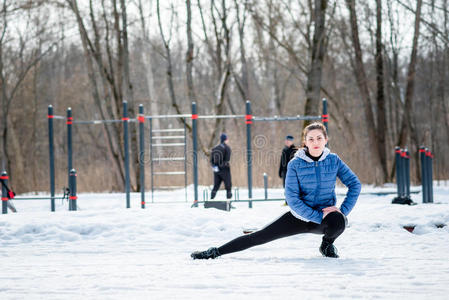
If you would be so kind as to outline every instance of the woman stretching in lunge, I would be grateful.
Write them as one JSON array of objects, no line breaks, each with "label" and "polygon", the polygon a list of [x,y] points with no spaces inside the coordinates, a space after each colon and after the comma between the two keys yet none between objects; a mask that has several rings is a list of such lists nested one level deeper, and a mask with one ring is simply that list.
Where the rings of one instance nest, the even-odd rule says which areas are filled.
[{"label": "woman stretching in lunge", "polygon": [[[291,210],[264,228],[253,233],[239,237],[217,248],[213,247],[205,251],[198,251],[191,254],[192,259],[208,259],[235,252],[259,245],[281,238],[303,233],[324,234],[319,250],[323,256],[338,258],[337,251],[333,243],[345,230],[346,217],[355,205],[361,189],[361,185],[357,177],[345,163],[335,154],[325,147],[327,140],[327,133],[323,124],[317,122],[311,124],[304,129],[304,135],[303,148],[297,151],[294,158],[289,162],[286,179],[285,190],[286,200]],[[337,176],[349,189],[340,209],[336,207],[335,185]]]}]

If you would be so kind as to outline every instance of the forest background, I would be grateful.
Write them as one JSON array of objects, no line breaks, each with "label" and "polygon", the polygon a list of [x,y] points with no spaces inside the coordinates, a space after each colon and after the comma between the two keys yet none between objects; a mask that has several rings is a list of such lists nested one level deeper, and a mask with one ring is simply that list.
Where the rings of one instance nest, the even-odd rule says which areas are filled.
[{"label": "forest background", "polygon": [[[146,115],[191,114],[191,102],[196,101],[199,115],[245,114],[245,101],[251,99],[253,116],[270,116],[321,115],[321,98],[328,98],[330,147],[354,170],[363,183],[380,185],[394,180],[394,146],[408,147],[411,155],[411,180],[420,183],[418,147],[425,144],[434,153],[434,179],[448,179],[449,155],[449,0],[359,0],[332,1],[322,0],[186,0],[158,1],[126,0],[3,0],[0,9],[0,146],[2,168],[8,171],[16,192],[47,191],[49,186],[49,169],[47,123],[47,106],[52,105],[56,115],[64,116],[68,107],[72,108],[74,120],[120,119],[122,115],[122,100],[129,101],[129,118],[136,118],[138,105],[143,104]],[[123,132],[121,124],[74,126],[74,166],[78,172],[78,190],[83,191],[123,191],[124,169]],[[246,130],[244,120],[238,119],[199,120],[199,184],[212,184],[212,173],[208,161],[209,150],[217,143],[221,131],[228,134],[233,152],[231,166],[234,186],[246,186]],[[268,173],[270,186],[282,186],[277,172],[285,134],[294,135],[296,145],[300,144],[303,121],[259,122],[253,125],[254,185],[263,186],[263,172]],[[56,187],[67,185],[67,150],[65,121],[55,120]],[[131,139],[131,183],[133,191],[139,189],[139,162],[150,166],[148,136],[144,156],[138,152],[137,123],[130,123]],[[188,139],[188,184],[192,183],[191,121],[187,119],[153,119],[153,128],[176,128],[186,126]],[[181,162],[156,165],[159,170],[183,169]],[[171,185],[183,184],[184,179],[170,176]],[[152,156],[178,156],[178,152],[159,152]],[[167,179],[160,176],[155,179],[155,185],[167,185]],[[152,179],[146,173],[146,185]]]}]

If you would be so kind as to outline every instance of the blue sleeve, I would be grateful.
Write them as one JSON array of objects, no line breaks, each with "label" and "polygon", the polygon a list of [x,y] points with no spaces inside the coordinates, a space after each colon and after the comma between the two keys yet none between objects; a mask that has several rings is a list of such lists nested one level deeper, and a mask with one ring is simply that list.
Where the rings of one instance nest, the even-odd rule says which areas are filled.
[{"label": "blue sleeve", "polygon": [[293,161],[288,164],[285,186],[285,192],[286,200],[291,210],[296,214],[300,216],[304,219],[321,225],[323,215],[322,211],[315,210],[303,202],[303,201],[300,197],[300,191],[298,179],[296,171]]},{"label": "blue sleeve", "polygon": [[338,157],[339,162],[339,166],[337,175],[343,184],[348,187],[348,191],[344,200],[340,207],[340,211],[346,216],[348,215],[355,205],[361,190],[361,184],[358,178],[350,168]]}]

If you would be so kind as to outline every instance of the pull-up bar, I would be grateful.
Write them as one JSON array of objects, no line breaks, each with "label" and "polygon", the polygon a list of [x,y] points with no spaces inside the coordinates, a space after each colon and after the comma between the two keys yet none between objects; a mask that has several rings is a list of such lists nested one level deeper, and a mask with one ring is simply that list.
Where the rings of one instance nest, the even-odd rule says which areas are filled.
[{"label": "pull-up bar", "polygon": [[[126,207],[130,209],[130,186],[129,163],[129,144],[128,123],[130,120],[128,117],[128,106],[126,101],[123,101],[123,116],[121,120],[73,120],[72,111],[71,107],[67,109],[66,118],[60,116],[54,115],[52,105],[48,105],[48,125],[49,147],[50,187],[51,211],[55,211],[55,181],[54,136],[53,119],[62,120],[66,119],[67,131],[67,168],[68,182],[70,182],[72,177],[71,172],[73,168],[73,157],[72,134],[72,126],[75,124],[93,124],[91,125],[103,124],[122,123],[124,131],[124,155],[125,161],[124,165],[125,169],[125,183],[126,203]],[[69,201],[69,210],[76,210],[76,201]],[[131,121],[137,121],[137,119],[133,119]]]},{"label": "pull-up bar", "polygon": [[321,118],[321,116],[301,116],[297,115],[299,116],[287,117],[277,117],[279,116],[271,117],[253,117],[252,121],[286,121],[305,120],[317,120]]}]

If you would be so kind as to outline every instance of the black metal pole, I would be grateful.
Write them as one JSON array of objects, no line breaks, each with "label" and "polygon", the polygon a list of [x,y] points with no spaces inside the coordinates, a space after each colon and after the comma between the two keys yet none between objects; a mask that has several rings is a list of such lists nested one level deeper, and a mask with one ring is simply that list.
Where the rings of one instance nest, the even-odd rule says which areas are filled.
[{"label": "black metal pole", "polygon": [[268,183],[267,174],[265,173],[263,174],[264,180],[264,198],[265,200],[268,199]]},{"label": "black metal pole", "polygon": [[252,200],[251,202],[252,196],[252,158],[251,137],[251,128],[252,120],[251,107],[251,103],[248,99],[246,102],[246,113],[245,120],[246,118],[247,146],[247,165],[248,189],[248,193],[249,203],[248,201],[249,208],[252,208]]},{"label": "black metal pole", "polygon": [[432,167],[433,156],[430,150],[428,150],[427,155],[427,161],[428,169],[427,167],[428,173],[428,182],[427,180],[428,186],[427,190],[428,196],[428,203],[433,203],[433,165]]},{"label": "black metal pole", "polygon": [[410,199],[410,158],[408,148],[404,149],[405,157],[404,155],[405,173],[405,185],[404,183],[405,189],[405,197],[406,195],[407,199]]},{"label": "black metal pole", "polygon": [[399,171],[400,177],[399,176],[400,186],[399,184],[400,190],[400,197],[403,197],[404,195],[404,166],[403,153],[403,149],[400,149],[399,167]]},{"label": "black metal pole", "polygon": [[144,121],[145,123],[144,109],[143,104],[139,104],[139,114],[138,118],[139,124],[139,145],[140,151],[139,156],[140,178],[140,182],[141,202],[141,208],[144,209],[145,207],[145,152],[144,129]]},{"label": "black metal pole", "polygon": [[429,171],[429,159],[428,152],[429,152],[428,148],[425,148],[425,167],[426,185],[426,203],[430,203],[429,194],[429,178],[430,180]]},{"label": "black metal pole", "polygon": [[396,146],[395,149],[395,158],[396,174],[397,192],[397,196],[398,198],[401,197],[401,180],[400,182],[401,176],[401,171],[400,167],[401,157],[401,151],[400,147]]},{"label": "black metal pole", "polygon": [[425,147],[423,146],[421,146],[419,150],[420,155],[421,169],[421,175],[422,195],[422,201],[423,203],[427,203],[427,185],[426,158],[426,154]]},{"label": "black metal pole", "polygon": [[124,139],[124,143],[125,165],[125,182],[126,204],[126,208],[130,208],[130,180],[129,159],[129,141],[128,124],[129,120],[128,116],[127,101],[123,101],[123,115],[122,122],[123,120]]},{"label": "black metal pole", "polygon": [[8,195],[8,191],[6,187],[8,184],[8,179],[9,179],[8,175],[6,171],[3,171],[0,178],[3,180],[4,184],[2,184],[2,199],[1,197],[2,203],[2,214],[6,214],[8,213],[7,208],[8,210],[8,202],[9,198]]},{"label": "black metal pole", "polygon": [[400,162],[401,172],[401,196],[404,197],[406,196],[406,164],[405,153],[405,149],[401,149],[401,158]]},{"label": "black metal pole", "polygon": [[198,207],[198,165],[197,144],[197,120],[198,118],[196,102],[192,102],[192,126],[193,146],[192,144],[193,150],[193,170],[194,192],[194,207]]},{"label": "black metal pole", "polygon": [[149,133],[150,147],[150,163],[151,181],[151,198],[153,204],[154,202],[154,168],[153,163],[154,165],[153,156],[153,124],[151,116],[149,119],[149,127],[150,135]]},{"label": "black metal pole", "polygon": [[75,169],[72,169],[69,173],[69,188],[70,192],[69,199],[69,210],[72,211],[76,211],[77,209],[77,189],[76,180],[77,174]]},{"label": "black metal pole", "polygon": [[[326,129],[326,131],[329,137],[329,131],[328,127],[329,117],[327,107],[327,100],[328,99],[324,98],[322,100],[322,122],[324,125]],[[328,143],[327,142],[326,146],[329,147]]]},{"label": "black metal pole", "polygon": [[[72,137],[72,126],[73,120],[71,107],[67,108],[67,118],[66,122],[67,126],[67,138],[68,158],[68,164],[67,168],[68,174],[68,184],[70,187],[70,171],[72,170],[73,166],[73,158]],[[69,201],[69,210],[72,210],[72,206],[71,208],[72,203],[73,202]]]},{"label": "black metal pole", "polygon": [[430,203],[430,184],[431,186],[430,177],[430,156],[429,154],[430,152],[428,148],[425,148],[425,165],[426,183],[426,203]]},{"label": "black metal pole", "polygon": [[48,127],[49,149],[49,165],[50,181],[50,185],[51,207],[51,211],[54,212],[55,210],[55,175],[54,154],[54,139],[53,118],[54,118],[53,109],[52,105],[48,105]]},{"label": "black metal pole", "polygon": [[187,139],[186,126],[186,122],[184,122],[184,167],[185,177],[184,175],[185,181],[185,189],[184,187],[185,195],[185,201],[188,202],[187,195],[188,178],[187,169]]}]

